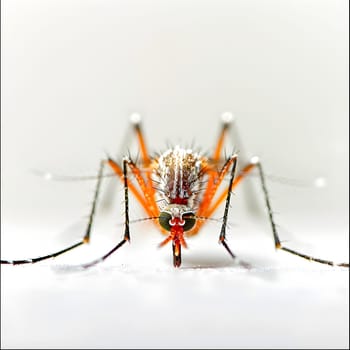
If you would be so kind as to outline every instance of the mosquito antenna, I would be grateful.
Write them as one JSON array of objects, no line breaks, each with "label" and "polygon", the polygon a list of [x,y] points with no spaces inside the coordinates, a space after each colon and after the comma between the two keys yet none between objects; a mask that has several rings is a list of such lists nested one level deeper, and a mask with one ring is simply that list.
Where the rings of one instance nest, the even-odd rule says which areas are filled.
[{"label": "mosquito antenna", "polygon": [[220,223],[223,220],[216,218],[209,217],[203,216],[196,216],[194,217],[198,220],[207,221],[211,221]]},{"label": "mosquito antenna", "polygon": [[159,216],[154,216],[156,217],[149,217],[137,219],[131,220],[128,222],[131,224],[135,223],[142,222],[150,220],[155,220],[159,219]]},{"label": "mosquito antenna", "polygon": [[[35,175],[39,176],[49,181],[53,180],[54,181],[62,181],[66,182],[83,181],[95,180],[99,177],[96,175],[76,175],[78,176],[72,175],[66,175],[56,174],[49,172],[41,171],[36,169],[32,169],[31,172]],[[109,177],[116,177],[115,173],[110,173],[108,174],[104,174],[103,173],[102,178]]]},{"label": "mosquito antenna", "polygon": [[[327,186],[327,182],[326,178],[322,177],[318,177],[312,180],[307,180],[305,181],[293,178],[289,178],[287,177],[270,174],[266,174],[266,178],[267,178],[272,181],[280,183],[284,185],[299,187],[313,187],[322,188]],[[254,175],[257,176],[257,174]]]}]

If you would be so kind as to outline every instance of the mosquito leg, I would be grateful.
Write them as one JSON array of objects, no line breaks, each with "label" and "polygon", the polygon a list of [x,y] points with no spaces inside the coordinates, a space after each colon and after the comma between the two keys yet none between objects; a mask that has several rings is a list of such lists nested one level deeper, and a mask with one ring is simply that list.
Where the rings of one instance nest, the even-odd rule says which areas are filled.
[{"label": "mosquito leg", "polygon": [[36,263],[47,259],[53,258],[69,251],[74,249],[79,246],[84,244],[86,242],[82,241],[81,241],[69,247],[55,253],[50,254],[45,256],[35,258],[19,260],[1,260],[1,264],[21,265],[24,264],[32,263]]},{"label": "mosquito leg", "polygon": [[266,185],[264,173],[260,162],[256,159],[256,165],[258,169],[262,188],[264,194],[265,202],[268,212],[269,219],[271,226],[273,234],[275,246],[276,249],[280,249],[290,253],[308,260],[316,262],[333,266],[349,267],[349,263],[336,263],[332,261],[316,258],[296,251],[282,245],[277,232],[276,225],[274,221],[273,214]]},{"label": "mosquito leg", "polygon": [[[233,118],[232,113],[224,113],[222,117],[222,124],[221,129],[212,155],[211,162],[216,165],[220,159],[223,148],[225,138],[230,127],[231,122]],[[207,185],[205,191],[203,195],[202,203],[202,207],[199,211],[199,215],[205,210],[204,207],[206,207],[208,202],[210,202],[215,193],[218,186],[218,182],[216,178],[217,178],[218,173],[217,169],[208,168],[208,174]],[[224,168],[220,170],[222,174],[225,173],[225,169],[227,171],[229,170]]]},{"label": "mosquito leg", "polygon": [[131,121],[133,125],[138,141],[141,153],[142,163],[143,161],[143,167],[147,169],[145,176],[147,180],[146,184],[147,190],[148,191],[146,191],[153,200],[154,203],[155,199],[155,193],[154,184],[152,180],[152,173],[150,167],[152,161],[148,151],[144,135],[142,130],[141,123],[141,117],[137,114],[133,114],[131,117]]},{"label": "mosquito leg", "polygon": [[211,217],[213,214],[218,208],[225,200],[227,197],[227,191],[229,190],[233,191],[240,182],[256,167],[255,158],[252,158],[251,162],[246,165],[238,174],[235,178],[231,186],[228,187],[227,190],[223,191],[215,201],[206,208],[202,215],[206,217]]},{"label": "mosquito leg", "polygon": [[[141,117],[138,113],[134,113],[130,115],[130,121],[131,127],[129,127],[124,139],[122,143],[123,155],[125,152],[125,145],[129,146],[131,142],[135,140],[135,135],[140,150],[142,163],[143,166],[147,167],[150,165],[151,161],[147,147],[142,129],[141,122]],[[108,208],[112,206],[111,205],[113,199],[113,195],[115,190],[115,186],[110,181],[109,187],[104,196],[102,200],[104,207]],[[150,178],[151,180],[150,172],[148,172],[147,177],[149,185],[148,187],[150,192],[154,195],[154,190],[151,184]],[[115,164],[114,169],[118,176],[122,178],[122,171],[121,167]],[[135,194],[135,190],[132,186],[132,184],[129,185],[131,191]],[[122,154],[118,154],[116,158],[118,159],[122,158]],[[116,167],[120,167],[118,171],[116,171]]]},{"label": "mosquito leg", "polygon": [[216,145],[214,152],[212,157],[214,161],[218,161],[220,159],[223,147],[224,141],[225,138],[230,127],[233,117],[231,113],[227,112],[222,115],[222,126]]},{"label": "mosquito leg", "polygon": [[[224,247],[233,259],[236,260],[236,257],[228,245],[226,241],[226,231],[228,216],[229,208],[230,206],[231,190],[233,186],[234,182],[235,173],[237,165],[237,155],[233,155],[229,160],[233,162],[230,175],[230,179],[226,198],[224,213],[222,225],[220,234],[219,239],[219,241]],[[251,268],[250,264],[247,263],[243,261],[239,261],[239,263],[242,267],[247,268]]]},{"label": "mosquito leg", "polygon": [[106,162],[102,160],[100,164],[97,181],[96,187],[93,200],[86,232],[83,238],[80,242],[74,244],[67,248],[61,250],[57,252],[43,256],[35,258],[18,260],[1,260],[1,264],[5,264],[20,265],[30,263],[36,263],[48,259],[56,257],[74,249],[84,244],[89,242],[91,230],[96,209],[96,205],[99,193],[103,175],[103,169]]},{"label": "mosquito leg", "polygon": [[[148,207],[147,203],[144,198],[144,196],[131,182],[130,184],[129,182],[128,187],[134,195],[135,197],[143,208],[147,211],[147,207]],[[120,179],[122,182],[124,176],[122,167],[117,163],[113,160],[110,158],[109,157],[108,162],[109,165]]]},{"label": "mosquito leg", "polygon": [[[133,161],[129,160],[128,166],[138,182],[141,192],[131,183],[129,185],[130,190],[136,197],[139,202],[150,216],[155,216],[157,209],[155,198],[155,191],[152,179],[151,159],[147,148],[141,124],[141,118],[137,113],[130,115],[130,120],[134,132],[136,136],[141,154],[141,164],[139,165]],[[116,174],[122,179],[123,175],[123,171],[119,165],[111,159],[107,161]]]},{"label": "mosquito leg", "polygon": [[[278,235],[277,228],[274,220],[272,208],[270,202],[265,180],[265,178],[260,161],[257,157],[253,157],[250,162],[245,166],[233,180],[231,175],[230,184],[228,190],[221,193],[214,203],[209,206],[201,215],[205,217],[211,217],[226,198],[226,204],[225,211],[226,213],[227,199],[229,196],[229,192],[233,190],[254,168],[258,168],[260,180],[261,183],[270,222],[272,230],[276,249],[280,249],[308,260],[333,266],[349,267],[349,263],[336,263],[332,261],[316,258],[296,251],[282,245]],[[204,220],[196,225],[196,229],[190,233],[195,235],[205,222]],[[223,225],[220,236],[220,241],[225,235],[225,227],[223,222]],[[227,245],[224,239],[222,242],[226,249],[227,249],[231,256],[233,255],[227,246]],[[228,220],[224,216],[224,222]]]},{"label": "mosquito leg", "polygon": [[[158,209],[152,192],[149,191],[149,187],[140,170],[137,166],[132,160],[128,159],[128,166],[136,180],[138,184],[141,191],[140,191],[131,183],[128,184],[128,187],[134,195],[144,209],[149,215],[149,216],[153,217],[158,215]],[[109,157],[108,163],[120,178],[123,179],[123,171],[119,165]]]},{"label": "mosquito leg", "polygon": [[92,204],[91,213],[90,211],[89,219],[86,232],[84,237],[83,240],[84,243],[89,243],[91,230],[94,218],[96,209],[96,205],[98,198],[100,190],[103,174],[103,170],[105,165],[105,161],[103,160],[102,159],[100,166],[98,174],[97,184],[96,187]]},{"label": "mosquito leg", "polygon": [[130,162],[131,162],[129,158],[124,158],[123,161],[123,169],[124,189],[124,193],[125,215],[125,223],[124,236],[122,240],[112,249],[107,253],[101,257],[88,263],[81,265],[82,268],[88,268],[101,262],[108,258],[111,255],[121,247],[128,241],[130,241],[129,218],[129,207],[128,188],[127,167]]},{"label": "mosquito leg", "polygon": [[223,219],[219,240],[220,241],[231,256],[231,257],[235,259],[235,256],[229,247],[226,242],[226,230],[228,215],[230,204],[231,193],[231,189],[233,182],[234,179],[237,162],[237,157],[238,156],[234,155],[231,158],[233,162],[230,175],[230,180],[228,189],[227,193],[225,206]]},{"label": "mosquito leg", "polygon": [[142,160],[145,164],[149,164],[150,162],[149,152],[148,152],[146,144],[141,125],[141,117],[137,114],[133,114],[131,117],[131,121],[133,125],[134,130],[136,134],[140,149],[141,153]]}]

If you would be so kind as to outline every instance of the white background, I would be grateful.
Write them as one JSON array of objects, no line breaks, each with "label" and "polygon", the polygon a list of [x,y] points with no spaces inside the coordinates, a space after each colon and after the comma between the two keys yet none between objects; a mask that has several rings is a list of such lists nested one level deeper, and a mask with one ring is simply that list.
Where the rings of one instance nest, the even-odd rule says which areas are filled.
[{"label": "white background", "polygon": [[[94,175],[104,154],[122,155],[128,147],[135,153],[127,118],[135,111],[142,115],[145,134],[151,151],[165,151],[167,142],[198,145],[204,152],[213,148],[219,129],[221,112],[231,111],[235,114],[241,143],[241,155],[259,155],[267,173],[303,183],[298,186],[269,180],[268,185],[281,237],[291,247],[318,257],[348,262],[348,4],[347,0],[311,1],[211,1],[3,0],[1,9],[2,55],[1,180],[1,251],[3,259],[31,258],[58,250],[77,241],[82,236],[94,189],[94,182],[51,182],[32,174],[33,169],[68,175]],[[170,245],[159,250],[155,247],[163,238],[150,224],[140,223],[131,226],[132,242],[104,263],[86,272],[68,272],[65,265],[86,262],[103,254],[122,238],[122,188],[115,179],[104,187],[103,199],[108,191],[114,196],[113,209],[99,208],[91,245],[51,261],[25,266],[1,266],[1,348],[42,348],[199,347],[204,348],[349,347],[349,275],[346,269],[328,267],[275,251],[259,185],[254,176],[234,192],[227,240],[237,256],[254,266],[250,271],[235,265],[217,241],[220,224],[210,222],[196,238],[188,241],[190,248],[183,252],[183,267],[176,271],[172,266]],[[143,218],[144,214],[131,197],[131,219]],[[328,183],[323,189],[312,186],[313,180],[321,177]],[[235,140],[225,148],[228,154],[231,150]],[[214,216],[220,219],[222,208]]]}]

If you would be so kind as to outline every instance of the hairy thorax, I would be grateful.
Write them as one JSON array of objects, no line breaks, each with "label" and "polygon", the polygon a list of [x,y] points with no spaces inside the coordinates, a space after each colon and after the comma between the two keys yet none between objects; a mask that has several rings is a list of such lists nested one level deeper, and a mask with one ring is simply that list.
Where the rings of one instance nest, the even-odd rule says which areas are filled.
[{"label": "hairy thorax", "polygon": [[199,200],[202,184],[202,180],[204,173],[205,164],[206,162],[204,157],[190,149],[186,149],[176,146],[176,147],[163,153],[155,162],[153,179],[156,184],[159,195],[160,202],[164,201],[164,205],[173,204],[181,204],[193,208]]}]

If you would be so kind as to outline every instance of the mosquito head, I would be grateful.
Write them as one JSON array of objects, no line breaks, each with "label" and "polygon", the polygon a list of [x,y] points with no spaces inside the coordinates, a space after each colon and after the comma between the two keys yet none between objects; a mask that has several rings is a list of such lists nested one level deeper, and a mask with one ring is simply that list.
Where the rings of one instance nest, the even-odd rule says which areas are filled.
[{"label": "mosquito head", "polygon": [[159,217],[159,223],[165,230],[170,231],[173,226],[178,225],[182,227],[184,231],[188,231],[193,228],[196,222],[196,218],[194,212],[190,210],[191,209],[184,205],[174,204],[170,204],[161,211]]}]

